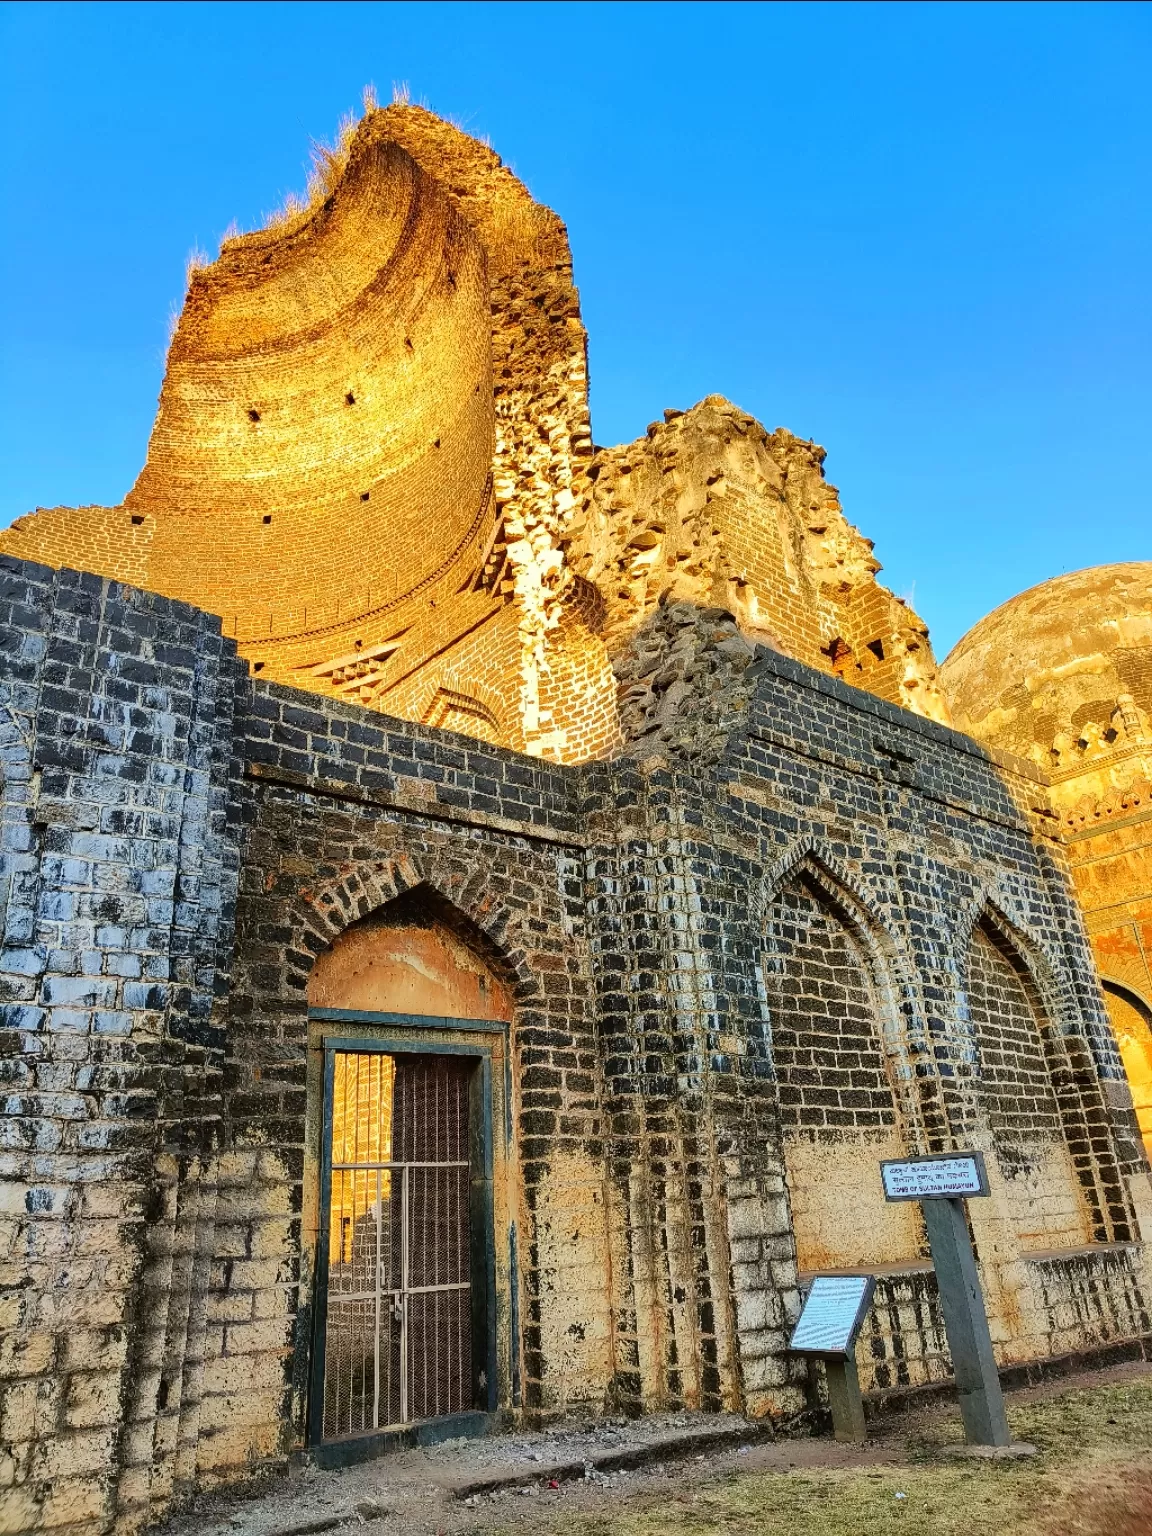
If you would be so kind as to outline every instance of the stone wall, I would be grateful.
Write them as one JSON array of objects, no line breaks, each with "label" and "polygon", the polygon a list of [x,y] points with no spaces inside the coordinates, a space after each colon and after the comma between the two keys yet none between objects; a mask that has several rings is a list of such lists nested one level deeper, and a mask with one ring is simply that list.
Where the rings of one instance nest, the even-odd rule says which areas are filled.
[{"label": "stone wall", "polygon": [[233,929],[237,848],[227,829],[227,780],[237,671],[215,619],[181,604],[85,575],[6,560],[0,561],[0,648],[3,652],[4,816],[0,864],[5,898],[0,973],[3,991],[2,1248],[0,1384],[0,1492],[6,1529],[104,1530],[113,1509],[132,1527],[165,1504],[174,1479],[186,1481],[195,1466],[196,1416],[211,1258],[214,1162],[219,1139],[221,1034],[210,1019],[214,993],[226,984]]},{"label": "stone wall", "polygon": [[[877,1389],[938,1379],[946,1371],[915,1212],[882,1203],[877,1160],[894,1151],[985,1150],[993,1194],[970,1208],[998,1356],[1005,1365],[1148,1332],[1148,1174],[1107,1015],[1041,783],[1022,765],[1010,772],[967,738],[764,648],[735,668],[743,703],[704,743],[644,732],[643,755],[571,767],[249,677],[212,620],[180,604],[89,577],[6,561],[2,636],[11,662],[5,733],[4,1164],[3,1508],[12,1530],[135,1531],[193,1489],[281,1467],[304,1442],[318,1220],[320,1019],[312,1013],[384,929],[428,962],[465,946],[464,987],[489,978],[502,1142],[496,1167],[497,1401],[507,1415],[688,1406],[789,1414],[805,1402],[806,1372],[785,1353],[804,1268],[874,1267],[883,1279],[864,1378]],[[730,628],[713,615],[684,626],[731,648]],[[1014,1084],[1035,1108],[1026,1135],[1006,1108]],[[994,990],[1013,997],[1013,1030],[997,1029]]]}]

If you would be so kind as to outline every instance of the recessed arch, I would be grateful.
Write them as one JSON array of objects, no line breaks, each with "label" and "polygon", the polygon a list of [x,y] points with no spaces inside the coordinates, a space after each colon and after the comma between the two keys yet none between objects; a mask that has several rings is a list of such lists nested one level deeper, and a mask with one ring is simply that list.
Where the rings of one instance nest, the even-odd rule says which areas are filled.
[{"label": "recessed arch", "polygon": [[353,924],[417,887],[424,889],[427,900],[439,901],[441,914],[454,914],[471,926],[473,940],[507,980],[516,1005],[526,1004],[540,997],[541,984],[513,930],[510,912],[492,896],[484,870],[476,869],[466,873],[455,867],[444,873],[433,865],[406,854],[348,865],[321,884],[303,887],[290,908],[290,921],[298,937],[286,956],[290,985],[305,993],[318,956]]},{"label": "recessed arch", "polygon": [[1152,1161],[1152,1005],[1134,988],[1108,977],[1101,977],[1104,995],[1122,1063],[1127,1077],[1137,1121],[1147,1155]]},{"label": "recessed arch", "polygon": [[1115,1159],[1099,1149],[1093,1128],[1107,1121],[1096,1069],[1087,1041],[1076,1031],[1060,1027],[1055,979],[1025,933],[987,902],[970,924],[962,963],[960,1015],[970,1034],[974,1073],[970,1111],[975,1117],[967,1138],[985,1141],[993,1155],[1018,1241],[1024,1250],[1046,1250],[1127,1237]]},{"label": "recessed arch", "polygon": [[917,971],[901,937],[886,920],[879,895],[852,874],[817,838],[802,838],[765,873],[758,892],[760,927],[766,927],[776,895],[790,878],[809,882],[849,929],[866,962],[878,1004],[876,1016],[910,1147],[920,1151],[942,1150],[931,1144],[920,1096],[926,1084],[917,1072],[917,1064],[931,1059]]},{"label": "recessed arch", "polygon": [[916,1149],[922,1134],[901,995],[890,956],[896,947],[852,891],[811,848],[802,850],[773,881],[764,919],[764,981],[778,1083],[782,1142],[799,1266],[804,1271],[915,1259],[922,1249],[922,1232],[916,1208],[885,1204],[879,1177],[880,1159]]},{"label": "recessed arch", "polygon": [[299,897],[313,938],[329,937],[311,961],[304,987],[309,1014],[309,1130],[303,1209],[314,1252],[312,1345],[307,1433],[312,1444],[375,1435],[385,1426],[494,1406],[511,1380],[496,1335],[496,1276],[508,1292],[517,1251],[503,1239],[521,1197],[511,1141],[512,1033],[518,965],[499,940],[508,925],[489,903],[476,902],[469,875],[434,883],[421,862],[400,859],[358,867]]},{"label": "recessed arch", "polygon": [[421,882],[373,909],[342,930],[316,960],[306,985],[309,1007],[372,1013],[511,1021],[514,1003],[514,981],[496,947],[480,928],[432,886]]},{"label": "recessed arch", "polygon": [[1008,891],[998,885],[993,888],[979,887],[960,908],[953,930],[953,952],[958,958],[962,973],[966,967],[974,933],[980,925],[999,935],[997,941],[1013,956],[1012,964],[1018,968],[1048,1025],[1063,1033],[1079,1029],[1082,1019],[1061,979],[1060,968],[1046,946],[1036,934]]}]

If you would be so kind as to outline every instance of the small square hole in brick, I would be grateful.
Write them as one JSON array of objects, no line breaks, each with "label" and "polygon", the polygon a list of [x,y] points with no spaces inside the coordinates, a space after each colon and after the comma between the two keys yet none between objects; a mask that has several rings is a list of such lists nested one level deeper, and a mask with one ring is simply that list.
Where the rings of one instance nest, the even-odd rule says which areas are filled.
[{"label": "small square hole in brick", "polygon": [[361,502],[367,502],[370,498],[370,492],[366,491],[359,494]]},{"label": "small square hole in brick", "polygon": [[272,516],[270,515],[264,515],[262,519],[262,523],[266,526],[271,524],[272,520]]},{"label": "small square hole in brick", "polygon": [[250,421],[254,423],[259,422],[261,418],[260,412],[254,408],[249,408],[247,413]]},{"label": "small square hole in brick", "polygon": [[350,407],[356,405],[356,399],[353,392],[350,391],[345,394],[345,404]]},{"label": "small square hole in brick", "polygon": [[134,526],[141,526],[145,520],[143,515],[131,515],[131,524]]}]

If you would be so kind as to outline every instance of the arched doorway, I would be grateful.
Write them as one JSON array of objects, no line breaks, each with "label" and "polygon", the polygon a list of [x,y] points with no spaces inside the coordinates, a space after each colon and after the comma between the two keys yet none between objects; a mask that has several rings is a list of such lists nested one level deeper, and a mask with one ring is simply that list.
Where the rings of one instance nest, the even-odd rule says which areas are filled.
[{"label": "arched doorway", "polygon": [[458,911],[428,888],[418,886],[350,927],[317,959],[308,984],[309,1015],[321,1098],[315,1240],[315,1315],[308,1439],[335,1460],[373,1454],[392,1438],[434,1421],[441,1435],[448,1420],[467,1430],[469,1416],[497,1409],[508,1368],[501,1368],[495,1334],[497,1268],[507,1274],[515,1256],[497,1258],[494,1241],[499,1169],[507,1153],[503,1129],[512,993],[486,940]]},{"label": "arched doorway", "polygon": [[1152,1160],[1152,1007],[1132,989],[1109,979],[1102,979],[1105,999],[1131,1092],[1137,1120],[1146,1151]]}]

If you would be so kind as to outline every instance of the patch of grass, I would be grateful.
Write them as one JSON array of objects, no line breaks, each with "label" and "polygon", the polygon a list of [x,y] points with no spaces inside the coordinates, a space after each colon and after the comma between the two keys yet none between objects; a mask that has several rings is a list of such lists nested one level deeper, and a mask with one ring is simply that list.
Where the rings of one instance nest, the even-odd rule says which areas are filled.
[{"label": "patch of grass", "polygon": [[[1030,1460],[989,1462],[952,1459],[947,1450],[963,1441],[958,1414],[931,1423],[908,1440],[908,1463],[869,1468],[737,1473],[694,1487],[688,1481],[670,1482],[666,1493],[636,1495],[610,1514],[570,1514],[549,1520],[541,1529],[567,1536],[1148,1536],[1152,1523],[1152,1376],[1093,1388],[1073,1390],[1056,1399],[1013,1407],[1009,1415],[1014,1438],[1035,1443],[1042,1454]],[[492,1525],[489,1536],[499,1536],[500,1526]]]}]

